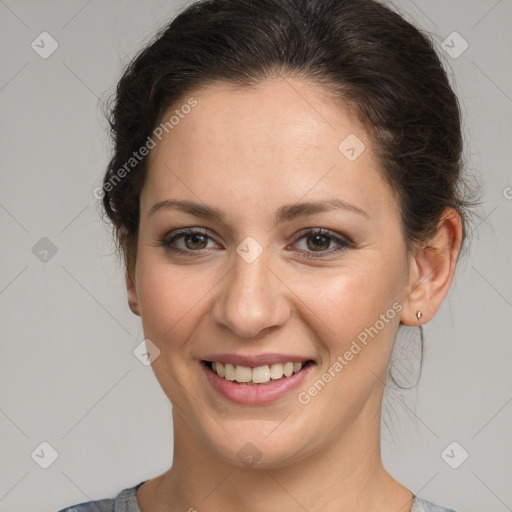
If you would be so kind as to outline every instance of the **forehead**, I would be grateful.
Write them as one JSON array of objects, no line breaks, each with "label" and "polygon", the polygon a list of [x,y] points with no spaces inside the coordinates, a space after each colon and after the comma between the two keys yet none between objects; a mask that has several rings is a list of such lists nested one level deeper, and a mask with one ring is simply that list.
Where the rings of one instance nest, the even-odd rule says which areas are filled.
[{"label": "forehead", "polygon": [[[244,199],[273,198],[278,192],[281,199],[296,201],[308,193],[308,200],[326,193],[358,196],[359,201],[369,206],[375,202],[375,193],[384,199],[382,188],[388,188],[381,178],[378,162],[373,154],[369,137],[363,127],[340,103],[334,104],[318,86],[295,78],[269,80],[252,87],[240,87],[224,84],[216,84],[197,90],[173,105],[163,118],[164,122],[174,116],[172,127],[163,133],[162,139],[150,153],[144,196],[151,196],[151,200],[160,200],[176,192],[222,201],[231,191],[241,198],[240,191],[245,191]],[[183,106],[196,103],[192,109]]]},{"label": "forehead", "polygon": [[[175,145],[180,147],[182,143],[192,144],[198,149],[205,146],[212,146],[217,142],[223,142],[222,147],[232,148],[236,146],[260,153],[264,150],[268,154],[269,150],[279,148],[284,152],[314,147],[323,149],[333,145],[336,151],[340,137],[356,132],[362,140],[367,138],[364,128],[340,101],[335,103],[329,98],[333,97],[316,84],[295,78],[267,79],[256,85],[243,87],[233,84],[217,83],[204,87],[174,103],[163,118],[163,122],[173,116],[175,124],[164,134],[164,138],[172,132]],[[193,109],[188,108],[191,98],[195,99],[196,105]],[[181,110],[188,112],[177,117]],[[264,141],[265,146],[257,146]]]}]

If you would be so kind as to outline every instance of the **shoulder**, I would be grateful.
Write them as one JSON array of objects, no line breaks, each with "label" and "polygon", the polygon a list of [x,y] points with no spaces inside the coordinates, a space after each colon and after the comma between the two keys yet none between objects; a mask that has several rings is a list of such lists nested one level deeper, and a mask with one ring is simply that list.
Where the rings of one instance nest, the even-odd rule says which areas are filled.
[{"label": "shoulder", "polygon": [[136,485],[136,486],[124,489],[114,498],[109,498],[100,500],[84,502],[60,510],[57,512],[141,512],[137,502],[136,495],[137,490],[145,481]]},{"label": "shoulder", "polygon": [[431,502],[418,497],[414,496],[412,507],[410,512],[457,512],[452,509],[446,508],[435,504]]},{"label": "shoulder", "polygon": [[59,510],[58,512],[114,512],[114,499],[101,499],[103,500],[85,502],[78,504]]}]

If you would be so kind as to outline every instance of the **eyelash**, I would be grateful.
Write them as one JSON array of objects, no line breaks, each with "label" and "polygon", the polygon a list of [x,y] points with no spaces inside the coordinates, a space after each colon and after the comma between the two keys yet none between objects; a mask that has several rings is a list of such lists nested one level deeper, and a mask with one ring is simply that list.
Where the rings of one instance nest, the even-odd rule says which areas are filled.
[{"label": "eyelash", "polygon": [[[330,230],[322,228],[318,228],[300,232],[297,241],[307,238],[309,236],[319,235],[327,237],[338,244],[337,248],[333,250],[331,249],[323,251],[314,252],[294,252],[306,258],[321,258],[326,257],[325,254],[331,256],[347,249],[353,246],[353,242],[348,239],[341,238],[337,236]],[[203,249],[199,251],[185,250],[170,245],[179,238],[185,235],[202,235],[212,239],[206,230],[199,228],[186,228],[175,233],[170,236],[167,235],[160,239],[156,239],[159,246],[163,246],[167,250],[173,253],[191,257],[196,256],[192,253],[200,253]]]}]

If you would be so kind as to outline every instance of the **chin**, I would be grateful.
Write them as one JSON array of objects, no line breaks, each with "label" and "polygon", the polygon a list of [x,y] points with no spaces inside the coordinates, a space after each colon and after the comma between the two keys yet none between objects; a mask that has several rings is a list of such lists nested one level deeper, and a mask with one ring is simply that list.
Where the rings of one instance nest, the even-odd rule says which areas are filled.
[{"label": "chin", "polygon": [[275,429],[276,423],[272,421],[272,427],[266,421],[264,431],[260,431],[262,422],[253,422],[252,429],[249,421],[245,422],[240,428],[240,436],[233,432],[233,437],[226,435],[221,439],[212,439],[213,447],[217,454],[229,464],[248,469],[269,469],[287,466],[302,459],[311,448],[312,444],[307,442],[306,436],[283,430],[277,436]]}]

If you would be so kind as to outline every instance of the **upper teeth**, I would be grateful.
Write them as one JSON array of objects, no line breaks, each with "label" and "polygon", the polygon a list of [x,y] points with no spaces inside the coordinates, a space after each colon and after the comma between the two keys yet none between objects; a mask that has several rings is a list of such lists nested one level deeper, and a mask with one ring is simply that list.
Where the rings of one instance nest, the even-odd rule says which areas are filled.
[{"label": "upper teeth", "polygon": [[307,362],[295,362],[279,363],[252,368],[239,365],[234,365],[229,363],[223,364],[219,362],[213,362],[212,367],[213,371],[227,380],[242,383],[263,383],[282,378],[284,376],[289,377],[293,374],[299,372],[306,363]]}]

